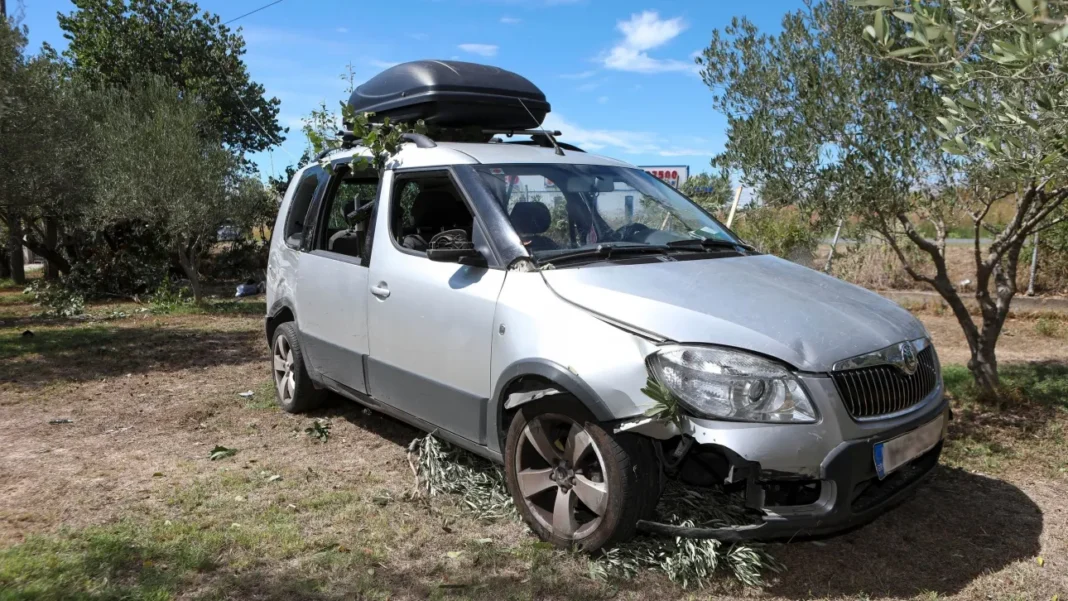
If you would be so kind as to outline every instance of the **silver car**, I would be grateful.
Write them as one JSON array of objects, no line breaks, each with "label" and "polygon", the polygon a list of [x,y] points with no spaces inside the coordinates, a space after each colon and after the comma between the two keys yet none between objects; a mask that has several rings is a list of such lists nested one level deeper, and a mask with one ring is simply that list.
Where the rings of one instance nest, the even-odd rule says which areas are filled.
[{"label": "silver car", "polygon": [[[297,173],[282,203],[272,239],[268,272],[266,327],[279,403],[288,412],[319,406],[328,390],[409,423],[505,466],[509,489],[522,516],[538,536],[560,546],[593,550],[625,540],[639,531],[730,540],[782,538],[835,532],[872,519],[906,496],[938,462],[948,415],[937,356],[925,328],[905,310],[872,292],[755,250],[678,191],[631,165],[566,146],[557,151],[542,136],[531,143],[444,143],[413,135],[382,173],[348,168],[354,155],[371,156],[361,147],[331,155],[332,169],[310,166]],[[657,521],[657,502],[669,478],[735,493],[749,509],[753,522],[737,526],[685,528]]]}]

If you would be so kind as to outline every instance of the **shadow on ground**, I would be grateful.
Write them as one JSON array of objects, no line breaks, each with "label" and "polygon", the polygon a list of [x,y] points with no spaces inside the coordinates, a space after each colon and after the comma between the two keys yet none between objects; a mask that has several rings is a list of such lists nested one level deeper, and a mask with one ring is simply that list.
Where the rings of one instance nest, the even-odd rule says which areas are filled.
[{"label": "shadow on ground", "polygon": [[180,327],[127,327],[107,323],[60,329],[38,330],[31,336],[24,336],[19,331],[0,332],[0,383],[15,383],[22,386],[40,386],[61,381],[82,381],[150,371],[172,372],[190,368],[263,362],[267,359],[266,345],[259,331],[239,330],[204,330]]},{"label": "shadow on ground", "polygon": [[960,591],[983,573],[999,570],[1014,562],[1034,557],[1039,553],[1043,519],[1041,510],[1026,494],[1007,482],[942,466],[913,498],[873,523],[843,536],[822,541],[771,546],[770,552],[788,567],[770,588],[770,592],[791,598],[875,596],[910,597],[927,592],[949,595]]},{"label": "shadow on ground", "polygon": [[314,418],[344,419],[359,428],[382,438],[398,446],[406,449],[414,439],[423,436],[424,432],[385,414],[367,409],[364,406],[335,394],[331,394],[329,405],[307,415]]}]

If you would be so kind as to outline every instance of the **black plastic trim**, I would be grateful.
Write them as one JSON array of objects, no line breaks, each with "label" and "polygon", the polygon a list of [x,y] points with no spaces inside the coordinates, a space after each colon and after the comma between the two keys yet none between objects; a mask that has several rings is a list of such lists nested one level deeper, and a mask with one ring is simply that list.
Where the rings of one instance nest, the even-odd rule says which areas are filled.
[{"label": "black plastic trim", "polygon": [[[545,359],[533,358],[514,362],[502,371],[490,401],[487,414],[494,417],[492,424],[495,431],[500,421],[500,416],[505,402],[504,391],[519,378],[533,376],[544,378],[575,396],[591,413],[598,421],[609,422],[616,419],[605,402],[600,397],[585,381],[562,365]],[[498,443],[500,432],[486,432],[485,440],[491,445]]]}]

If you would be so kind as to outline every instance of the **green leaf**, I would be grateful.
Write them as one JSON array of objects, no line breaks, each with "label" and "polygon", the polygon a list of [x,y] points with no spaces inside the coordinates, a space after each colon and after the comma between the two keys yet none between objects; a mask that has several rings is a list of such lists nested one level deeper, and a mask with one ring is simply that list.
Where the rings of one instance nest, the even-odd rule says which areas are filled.
[{"label": "green leaf", "polygon": [[966,149],[962,148],[954,141],[946,141],[940,148],[945,152],[955,155],[959,156],[964,155],[967,153]]},{"label": "green leaf", "polygon": [[1068,24],[1051,33],[1038,44],[1038,50],[1045,52],[1052,50],[1064,44],[1068,39]]},{"label": "green leaf", "polygon": [[857,7],[893,7],[895,3],[895,0],[852,0],[850,4]]},{"label": "green leaf", "polygon": [[1015,0],[1016,5],[1026,14],[1030,16],[1034,14],[1034,5],[1032,0]]},{"label": "green leaf", "polygon": [[914,24],[915,22],[915,15],[911,13],[902,11],[893,11],[893,15],[902,21],[907,23]]},{"label": "green leaf", "polygon": [[902,57],[911,56],[916,54],[925,50],[923,47],[910,47],[897,49],[892,51],[888,53],[889,56],[894,57]]},{"label": "green leaf", "polygon": [[221,445],[217,445],[210,451],[209,458],[211,461],[215,461],[233,456],[237,453],[237,449],[228,448]]},{"label": "green leaf", "polygon": [[887,31],[887,24],[884,10],[881,9],[876,12],[873,23],[877,40],[884,42]]}]

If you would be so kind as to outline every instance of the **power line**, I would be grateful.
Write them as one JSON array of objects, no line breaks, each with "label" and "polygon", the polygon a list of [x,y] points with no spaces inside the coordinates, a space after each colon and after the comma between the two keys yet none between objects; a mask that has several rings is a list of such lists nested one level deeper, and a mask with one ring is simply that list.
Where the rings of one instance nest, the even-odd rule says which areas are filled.
[{"label": "power line", "polygon": [[[223,78],[234,93],[239,102],[249,116],[267,138],[271,140],[285,153],[295,160],[300,160],[282,146],[282,141],[269,133],[256,116],[249,108],[244,101],[240,93],[230,80],[225,71],[221,74]],[[280,3],[285,0],[276,0],[268,4],[229,20],[222,24],[227,25]]]},{"label": "power line", "polygon": [[254,10],[229,20],[223,23],[223,25],[227,25],[246,17],[266,9],[272,6],[276,5],[280,3],[285,0],[275,0],[275,1]]}]

